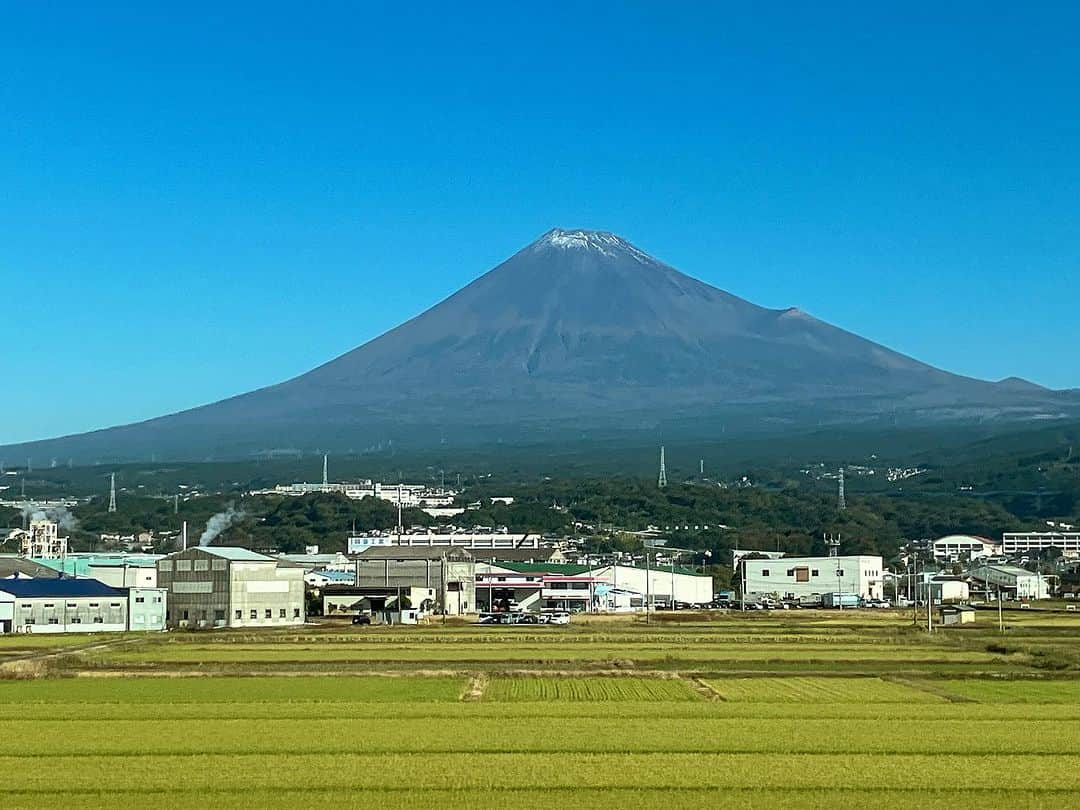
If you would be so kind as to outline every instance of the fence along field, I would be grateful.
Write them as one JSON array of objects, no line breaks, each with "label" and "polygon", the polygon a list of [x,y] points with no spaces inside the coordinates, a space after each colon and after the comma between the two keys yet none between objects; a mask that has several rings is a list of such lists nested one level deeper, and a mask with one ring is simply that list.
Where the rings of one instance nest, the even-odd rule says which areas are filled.
[{"label": "fence along field", "polygon": [[[472,629],[427,633],[336,633],[323,642],[318,631],[281,636],[175,635],[69,656],[52,664],[55,678],[0,682],[0,723],[13,743],[0,756],[0,800],[5,808],[143,809],[150,800],[165,807],[292,808],[320,801],[346,806],[387,803],[397,808],[427,808],[449,802],[464,806],[632,806],[672,810],[741,802],[751,807],[856,808],[917,801],[921,807],[1063,807],[1080,788],[1080,675],[1067,658],[1052,657],[1053,667],[1043,668],[1043,649],[1068,649],[1074,627],[1047,630],[1030,620],[1014,642],[981,632],[924,637],[881,618],[875,627],[836,625],[839,647],[875,652],[854,665],[813,654],[813,671],[777,676],[796,660],[774,625],[754,639],[762,625],[746,619],[720,627],[580,628],[568,633],[493,636],[490,643]],[[318,675],[317,651],[392,649],[444,651],[438,657],[406,666],[367,658],[335,663],[335,675]],[[652,645],[686,648],[668,667],[625,654]],[[570,669],[542,650],[588,650],[595,646],[618,657],[578,656]],[[215,651],[259,652],[258,660],[213,660]],[[505,652],[504,658],[472,659],[477,647]],[[163,661],[172,650],[196,653],[191,661]],[[954,658],[980,670],[957,678]],[[809,618],[792,632],[821,636]],[[271,647],[280,651],[280,667],[261,658]],[[727,671],[754,661],[754,676]],[[293,643],[304,648],[304,660],[294,660]]]}]

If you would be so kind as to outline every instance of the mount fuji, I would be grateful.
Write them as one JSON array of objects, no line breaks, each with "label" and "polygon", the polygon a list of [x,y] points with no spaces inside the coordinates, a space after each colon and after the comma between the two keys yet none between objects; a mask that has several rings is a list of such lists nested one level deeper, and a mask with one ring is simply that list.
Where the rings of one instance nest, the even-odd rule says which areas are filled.
[{"label": "mount fuji", "polygon": [[554,229],[426,312],[345,354],[294,379],[205,406],[135,424],[5,448],[13,453],[95,459],[238,457],[275,448],[356,450],[389,440],[398,444],[514,442],[630,433],[708,437],[722,430],[781,432],[811,425],[907,424],[970,420],[1037,420],[1072,415],[1080,411],[1078,393],[1053,391],[1013,378],[995,383],[950,374],[819,320],[797,309],[766,309],[679,272],[610,232]]}]

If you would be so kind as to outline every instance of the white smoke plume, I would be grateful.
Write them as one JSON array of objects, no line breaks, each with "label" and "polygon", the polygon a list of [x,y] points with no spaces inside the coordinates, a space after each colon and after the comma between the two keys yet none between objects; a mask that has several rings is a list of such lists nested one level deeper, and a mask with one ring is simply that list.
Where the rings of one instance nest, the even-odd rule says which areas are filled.
[{"label": "white smoke plume", "polygon": [[212,516],[208,521],[206,527],[199,540],[199,545],[204,546],[208,545],[230,526],[242,519],[245,515],[245,511],[235,509],[234,504],[229,504],[227,509]]},{"label": "white smoke plume", "polygon": [[57,523],[59,528],[69,533],[76,530],[78,526],[78,520],[66,507],[58,506],[45,508],[28,506],[22,509],[23,518],[29,521],[47,520]]}]

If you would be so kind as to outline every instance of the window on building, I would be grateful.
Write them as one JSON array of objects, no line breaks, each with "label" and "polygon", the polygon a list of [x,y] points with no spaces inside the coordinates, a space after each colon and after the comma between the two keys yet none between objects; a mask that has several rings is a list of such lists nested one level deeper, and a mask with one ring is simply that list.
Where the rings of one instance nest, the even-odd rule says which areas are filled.
[{"label": "window on building", "polygon": [[786,573],[786,576],[790,577],[794,577],[795,575],[795,569],[788,569]]},{"label": "window on building", "polygon": [[171,572],[173,569],[173,564],[171,560],[160,560],[158,563],[158,567],[160,571],[167,572]]},{"label": "window on building", "polygon": [[97,616],[92,619],[93,623],[103,623],[103,619],[101,616]]},{"label": "window on building", "polygon": [[215,621],[224,621],[226,616],[225,611],[221,610],[215,610]]},{"label": "window on building", "polygon": [[770,570],[768,569],[762,569],[761,574],[762,577],[768,577],[770,574]]},{"label": "window on building", "polygon": [[264,614],[266,619],[271,619],[272,617],[272,609],[265,609],[265,610]]},{"label": "window on building", "polygon": [[55,617],[52,617],[48,619],[48,623],[51,624],[59,624],[59,619]]},{"label": "window on building", "polygon": [[236,610],[235,613],[235,619],[240,620],[238,619],[242,619],[242,611],[240,610]]},{"label": "window on building", "polygon": [[279,618],[287,618],[287,610],[283,608],[279,610]]},{"label": "window on building", "polygon": [[293,617],[295,618],[299,618],[300,616],[300,610],[301,609],[297,608],[293,610]]},{"label": "window on building", "polygon": [[27,610],[31,609],[33,605],[29,604],[25,604],[25,603],[21,605],[22,609]]},{"label": "window on building", "polygon": [[55,607],[53,603],[46,603],[42,606],[46,609],[52,609]]},{"label": "window on building", "polygon": [[100,606],[98,602],[92,602],[88,604],[90,608],[97,608]]},{"label": "window on building", "polygon": [[818,569],[812,569],[811,573],[813,577],[816,577],[820,575],[820,573]]},{"label": "window on building", "polygon": [[135,598],[135,602],[138,603],[143,603],[145,602],[145,598],[140,596]]},{"label": "window on building", "polygon": [[25,624],[30,625],[34,624],[35,622],[34,618],[32,617],[27,617],[25,620]]},{"label": "window on building", "polygon": [[188,610],[185,610],[181,611],[181,619],[184,620],[188,620],[189,618],[189,612]]},{"label": "window on building", "polygon": [[79,624],[77,623],[82,623],[82,619],[78,617],[75,617],[70,619],[70,623]]},{"label": "window on building", "polygon": [[69,602],[70,603],[66,603],[66,607],[69,608],[77,608],[77,604]]},{"label": "window on building", "polygon": [[198,559],[193,561],[193,571],[208,571],[210,561],[203,559]]},{"label": "window on building", "polygon": [[153,602],[156,603],[161,603],[162,601],[162,597],[160,596],[157,596],[153,597]]},{"label": "window on building", "polygon": [[191,560],[176,560],[176,572],[187,572],[191,571]]},{"label": "window on building", "polygon": [[257,610],[253,609],[250,612],[250,619],[257,619],[258,615]]},{"label": "window on building", "polygon": [[212,570],[217,571],[222,571],[226,570],[226,561],[224,560],[216,559],[212,561]]},{"label": "window on building", "polygon": [[110,608],[119,608],[122,606],[121,603],[117,602],[115,603],[110,603]]}]

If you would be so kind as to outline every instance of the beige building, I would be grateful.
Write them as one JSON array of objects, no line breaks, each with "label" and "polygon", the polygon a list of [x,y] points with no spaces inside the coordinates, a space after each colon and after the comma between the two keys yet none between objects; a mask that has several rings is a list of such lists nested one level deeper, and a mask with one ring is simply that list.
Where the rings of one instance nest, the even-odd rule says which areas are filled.
[{"label": "beige building", "polygon": [[304,569],[299,566],[242,548],[210,546],[199,546],[169,555],[157,562],[158,585],[169,592],[168,626],[184,628],[239,627],[271,627],[303,624],[305,620],[305,596]]}]

